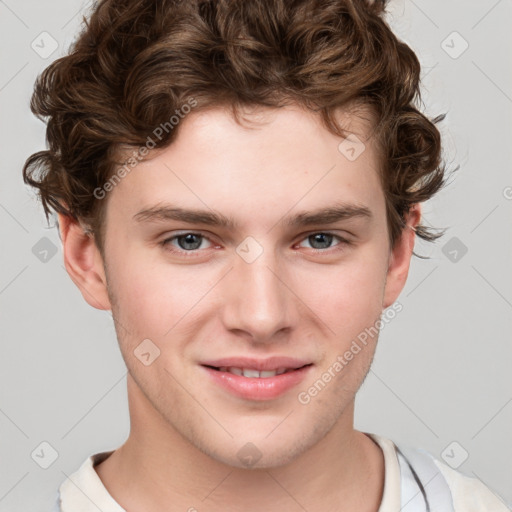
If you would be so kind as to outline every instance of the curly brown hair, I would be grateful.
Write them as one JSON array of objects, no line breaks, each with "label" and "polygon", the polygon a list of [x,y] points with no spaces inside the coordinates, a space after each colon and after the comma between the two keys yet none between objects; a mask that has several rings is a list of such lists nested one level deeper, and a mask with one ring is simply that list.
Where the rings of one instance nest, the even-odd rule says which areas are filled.
[{"label": "curly brown hair", "polygon": [[[385,196],[390,243],[393,247],[405,225],[404,217],[412,205],[430,199],[446,182],[446,168],[441,158],[441,136],[435,125],[445,114],[429,120],[415,105],[420,100],[420,63],[412,49],[395,36],[384,19],[387,1],[349,0],[105,0],[98,2],[66,56],[55,60],[36,79],[30,109],[41,121],[47,119],[46,139],[49,149],[32,154],[25,163],[23,170],[24,181],[38,190],[47,220],[52,209],[85,223],[94,235],[98,247],[103,252],[105,203],[95,191],[107,182],[127,150],[146,145],[156,126],[166,126],[153,145],[156,149],[167,147],[176,137],[180,124],[169,130],[169,118],[193,98],[195,104],[194,111],[223,105],[229,107],[238,123],[238,109],[248,106],[280,107],[291,101],[319,113],[326,128],[336,135],[347,136],[334,114],[339,110],[363,106],[371,111],[373,137],[380,156],[380,176]],[[421,224],[416,227],[418,237],[432,241],[443,234]]]}]

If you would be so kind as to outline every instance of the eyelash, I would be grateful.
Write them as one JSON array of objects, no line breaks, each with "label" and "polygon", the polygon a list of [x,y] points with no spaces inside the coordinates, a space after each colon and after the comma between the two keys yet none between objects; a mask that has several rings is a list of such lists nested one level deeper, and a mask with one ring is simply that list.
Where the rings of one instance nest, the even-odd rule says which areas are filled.
[{"label": "eyelash", "polygon": [[[203,250],[197,249],[187,251],[182,249],[169,248],[172,241],[191,234],[196,235],[213,243],[208,237],[198,232],[184,232],[182,233],[168,238],[158,243],[167,251],[188,258],[198,257]],[[325,253],[330,254],[332,250],[336,251],[341,250],[346,246],[352,245],[352,242],[330,231],[317,231],[306,234],[299,243],[314,235],[321,234],[333,236],[333,237],[338,239],[340,243],[332,247],[324,249],[318,249],[310,248],[316,254]]]}]

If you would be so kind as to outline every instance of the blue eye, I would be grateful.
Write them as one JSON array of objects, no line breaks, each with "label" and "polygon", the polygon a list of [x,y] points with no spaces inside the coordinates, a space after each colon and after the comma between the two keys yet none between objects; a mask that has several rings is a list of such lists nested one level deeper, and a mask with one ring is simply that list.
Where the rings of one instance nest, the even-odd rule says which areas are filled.
[{"label": "blue eye", "polygon": [[203,240],[207,240],[207,238],[202,235],[198,233],[189,232],[168,238],[161,243],[161,245],[167,248],[173,241],[177,241],[178,245],[178,250],[174,249],[168,249],[172,252],[193,252],[200,248]]},{"label": "blue eye", "polygon": [[[206,241],[212,242],[205,235],[194,232],[185,232],[165,239],[160,244],[165,250],[182,257],[191,257],[200,256],[200,253],[209,248],[204,246],[200,251],[203,242]],[[316,253],[328,252],[329,249],[336,248],[333,250],[341,250],[346,246],[351,245],[351,242],[331,232],[316,232],[308,235],[301,240],[306,241],[313,245],[312,250]],[[332,245],[334,239],[338,239],[339,243]]]},{"label": "blue eye", "polygon": [[346,241],[345,240],[334,234],[326,232],[319,232],[307,236],[304,240],[308,240],[309,242],[314,244],[318,243],[321,247],[312,247],[313,249],[318,250],[327,249],[331,248],[331,244],[334,238],[337,238],[343,242]]}]

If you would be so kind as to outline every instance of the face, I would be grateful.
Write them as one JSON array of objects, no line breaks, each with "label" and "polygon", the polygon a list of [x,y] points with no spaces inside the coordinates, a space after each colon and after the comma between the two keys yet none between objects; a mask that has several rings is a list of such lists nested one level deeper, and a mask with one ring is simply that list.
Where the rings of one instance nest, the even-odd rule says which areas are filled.
[{"label": "face", "polygon": [[138,164],[110,193],[108,198],[104,250],[109,303],[115,319],[120,348],[130,374],[141,392],[172,428],[204,453],[231,466],[246,466],[245,454],[260,458],[253,467],[270,467],[287,463],[324,438],[338,424],[351,422],[350,412],[357,391],[369,369],[378,337],[370,338],[350,360],[344,357],[360,334],[376,324],[384,308],[392,304],[405,281],[411,248],[398,245],[395,254],[389,248],[384,195],[377,175],[378,159],[371,140],[365,140],[368,126],[359,118],[344,116],[344,126],[366,143],[366,148],[354,161],[337,148],[343,140],[327,131],[315,115],[293,106],[277,110],[259,110],[250,118],[258,123],[240,127],[226,110],[217,109],[189,114],[182,122],[176,142],[147,161]]}]

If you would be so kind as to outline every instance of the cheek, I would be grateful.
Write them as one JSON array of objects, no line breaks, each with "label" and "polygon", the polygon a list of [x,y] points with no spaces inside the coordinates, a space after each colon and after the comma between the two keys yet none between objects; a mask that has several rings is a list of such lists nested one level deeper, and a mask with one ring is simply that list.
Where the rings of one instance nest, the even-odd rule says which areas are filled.
[{"label": "cheek", "polygon": [[335,265],[318,265],[314,272],[302,272],[297,276],[298,296],[304,297],[304,301],[330,329],[328,336],[342,340],[346,340],[353,337],[377,320],[382,311],[382,303],[385,285],[385,265],[375,255],[361,253],[354,258]]},{"label": "cheek", "polygon": [[139,339],[149,338],[162,342],[190,321],[201,308],[200,302],[214,285],[216,281],[214,272],[199,271],[192,266],[164,264],[153,262],[142,254],[126,255],[116,261],[124,261],[109,273],[109,285],[115,297],[116,309],[116,318],[127,328],[134,343]]}]

